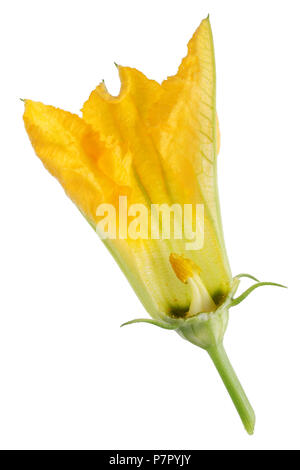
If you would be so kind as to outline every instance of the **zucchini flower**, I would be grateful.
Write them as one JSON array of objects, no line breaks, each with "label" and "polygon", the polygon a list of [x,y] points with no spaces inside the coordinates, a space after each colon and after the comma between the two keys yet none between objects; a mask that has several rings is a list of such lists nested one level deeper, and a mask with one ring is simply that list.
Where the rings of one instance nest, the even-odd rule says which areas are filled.
[{"label": "zucchini flower", "polygon": [[[160,84],[133,68],[117,66],[121,82],[120,94],[115,97],[109,94],[103,82],[94,90],[83,106],[81,117],[39,102],[25,100],[24,123],[34,150],[50,173],[60,182],[65,191],[100,237],[125,275],[151,318],[132,320],[126,323],[146,322],[177,332],[181,337],[206,350],[214,363],[248,432],[253,433],[255,419],[254,412],[233,370],[223,347],[223,339],[227,324],[229,307],[239,304],[256,287],[270,283],[260,283],[252,276],[244,274],[232,277],[226,253],[221,222],[216,176],[216,161],[220,143],[216,104],[216,83],[214,49],[209,18],[205,18],[189,42],[187,56],[183,59],[176,75],[168,78]],[[240,280],[245,275],[258,282],[234,299]]]}]

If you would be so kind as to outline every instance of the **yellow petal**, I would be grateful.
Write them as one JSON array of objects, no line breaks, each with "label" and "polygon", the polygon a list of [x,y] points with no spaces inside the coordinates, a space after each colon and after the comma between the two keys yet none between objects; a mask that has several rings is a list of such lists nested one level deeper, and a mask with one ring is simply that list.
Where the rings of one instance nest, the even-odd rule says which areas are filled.
[{"label": "yellow petal", "polygon": [[[231,274],[226,255],[219,212],[219,206],[216,183],[216,156],[219,144],[219,134],[215,106],[215,69],[213,45],[209,19],[202,22],[189,43],[187,56],[182,62],[176,76],[169,78],[160,85],[135,69],[127,67],[119,67],[121,82],[121,90],[119,96],[115,97],[110,96],[103,83],[97,87],[83,107],[83,119],[91,125],[101,136],[103,140],[114,138],[123,149],[131,153],[134,172],[134,184],[140,188],[148,202],[154,203],[205,204],[205,223],[204,246],[201,251],[187,253],[202,269],[203,280],[212,296],[222,298],[228,293],[231,282]],[[184,245],[171,247],[171,251],[180,253],[184,252]]]},{"label": "yellow petal", "polygon": [[188,45],[188,53],[181,63],[177,75],[170,77],[162,83],[162,87],[165,92],[159,102],[155,104],[149,117],[153,131],[153,135],[161,155],[174,155],[178,161],[189,161],[197,177],[201,193],[219,236],[221,239],[220,224],[220,218],[218,212],[218,203],[215,190],[217,142],[218,138],[215,97],[215,67],[212,35],[209,20],[205,19],[194,34]]},{"label": "yellow petal", "polygon": [[85,215],[91,223],[96,224],[96,210],[99,204],[105,202],[115,202],[120,192],[126,193],[128,181],[125,158],[125,166],[120,166],[122,172],[105,172],[106,166],[103,162],[109,161],[112,168],[113,163],[110,152],[98,138],[94,131],[81,119],[77,116],[62,110],[36,102],[27,99],[25,103],[24,123],[32,144],[36,152],[49,172],[58,179],[71,199]]},{"label": "yellow petal", "polygon": [[217,305],[228,292],[231,279],[222,237],[215,180],[215,161],[218,143],[217,119],[215,109],[215,78],[213,48],[209,21],[204,19],[190,42],[188,55],[182,62],[177,75],[168,79],[160,85],[136,70],[126,67],[118,67],[122,85],[120,94],[117,98],[109,95],[104,84],[98,86],[83,107],[83,119],[71,114],[43,104],[27,101],[24,117],[26,128],[36,152],[50,172],[61,182],[67,193],[94,226],[97,224],[96,209],[101,202],[110,202],[117,208],[119,195],[127,195],[130,203],[142,203],[149,208],[151,204],[205,204],[204,247],[198,251],[185,252],[185,240],[105,240],[106,245],[130,281],[140,298],[151,315],[158,316],[162,313],[175,314],[187,311],[191,299],[186,287],[177,278],[169,261],[170,252],[183,254],[201,268],[201,279]]},{"label": "yellow petal", "polygon": [[170,197],[168,193],[168,184],[165,178],[157,151],[151,139],[146,130],[144,123],[140,117],[136,100],[138,97],[133,98],[130,91],[131,83],[126,77],[126,70],[120,67],[120,73],[123,78],[123,83],[121,92],[119,97],[114,98],[109,95],[103,83],[97,87],[83,107],[83,117],[102,137],[106,141],[112,138],[119,144],[124,153],[129,151],[132,156],[133,171],[135,175],[135,184],[139,186],[148,200],[154,203],[166,203],[170,202]]},{"label": "yellow petal", "polygon": [[217,113],[216,115],[216,128],[217,140],[216,149],[216,153],[218,156],[220,149],[220,134],[219,121]]},{"label": "yellow petal", "polygon": [[[111,203],[117,208],[119,195],[128,195],[130,200],[147,204],[143,194],[139,189],[130,183],[131,175],[131,158],[127,151],[124,156],[119,147],[112,142],[103,143],[89,125],[77,116],[59,109],[26,99],[24,118],[25,126],[33,146],[37,154],[51,174],[58,179],[69,196],[95,229],[97,222],[96,211],[100,203]],[[172,270],[168,260],[169,255],[168,242],[145,240],[107,240],[103,241],[133,286],[136,292],[148,311],[153,316],[170,313],[174,310],[185,310],[189,304],[189,296],[183,287],[177,285],[177,280],[172,279]]]}]

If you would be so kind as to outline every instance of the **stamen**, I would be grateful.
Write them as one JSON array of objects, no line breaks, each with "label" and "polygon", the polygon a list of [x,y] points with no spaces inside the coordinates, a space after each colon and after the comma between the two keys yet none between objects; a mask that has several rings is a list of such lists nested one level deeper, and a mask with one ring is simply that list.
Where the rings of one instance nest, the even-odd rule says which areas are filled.
[{"label": "stamen", "polygon": [[200,268],[191,260],[183,257],[183,256],[175,254],[176,253],[171,253],[169,260],[176,275],[178,279],[184,283],[186,283],[188,279],[189,278],[194,276],[194,274],[200,272]]},{"label": "stamen", "polygon": [[191,290],[191,301],[189,309],[188,316],[192,316],[201,313],[215,311],[216,306],[201,279],[199,275],[200,269],[193,261],[182,256],[172,253],[169,259],[172,267],[176,275],[181,282],[188,284]]}]

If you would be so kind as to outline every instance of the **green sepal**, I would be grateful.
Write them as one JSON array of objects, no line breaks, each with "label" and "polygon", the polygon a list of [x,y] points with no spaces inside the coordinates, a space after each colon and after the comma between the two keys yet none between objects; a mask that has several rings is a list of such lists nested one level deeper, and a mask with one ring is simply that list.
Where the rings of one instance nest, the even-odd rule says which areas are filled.
[{"label": "green sepal", "polygon": [[258,279],[252,275],[251,275],[247,273],[242,273],[234,277],[239,279],[241,279],[239,278],[245,277],[253,280],[257,282],[260,282],[259,279]]},{"label": "green sepal", "polygon": [[288,287],[277,283],[269,282],[258,282],[250,287],[245,291],[238,297],[236,299],[232,299],[232,300],[228,307],[231,308],[229,307],[235,306],[242,302],[247,296],[257,288],[263,286],[269,285],[274,286],[285,288],[287,288]]},{"label": "green sepal", "polygon": [[147,323],[152,324],[161,328],[171,330],[175,330],[177,329],[179,325],[177,323],[172,325],[170,324],[165,323],[158,320],[151,319],[145,318],[141,318],[137,319],[134,319],[124,323],[119,326],[121,327],[136,323]]}]

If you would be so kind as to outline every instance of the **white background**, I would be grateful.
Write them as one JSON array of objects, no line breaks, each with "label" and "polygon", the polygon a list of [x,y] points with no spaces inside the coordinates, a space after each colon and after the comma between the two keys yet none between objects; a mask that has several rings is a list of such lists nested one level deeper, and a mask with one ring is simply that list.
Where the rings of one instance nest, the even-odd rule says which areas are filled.
[{"label": "white background", "polygon": [[[300,173],[299,129],[300,37],[299,22],[300,6],[298,1],[194,1],[190,0],[112,1],[53,1],[10,1],[1,3],[0,21],[1,49],[1,182],[0,409],[0,447],[7,449],[77,449],[299,449],[300,344],[299,277],[299,195]],[[147,325],[135,325],[120,330],[121,322],[146,315],[129,285],[99,240],[57,183],[44,169],[32,150],[22,123],[23,104],[18,98],[31,98],[77,113],[92,89],[104,78],[110,91],[117,95],[120,83],[113,61],[139,68],[150,77],[160,81],[175,72],[193,32],[208,12],[211,19],[216,49],[218,109],[222,139],[219,161],[219,181],[225,237],[233,273],[250,272],[262,279],[288,284],[289,290],[267,287],[257,290],[244,303],[232,310],[224,345],[256,411],[257,421],[254,437],[247,435],[218,376],[205,352],[180,339],[176,334]]]}]

